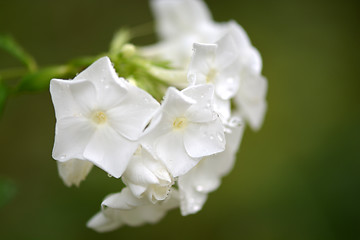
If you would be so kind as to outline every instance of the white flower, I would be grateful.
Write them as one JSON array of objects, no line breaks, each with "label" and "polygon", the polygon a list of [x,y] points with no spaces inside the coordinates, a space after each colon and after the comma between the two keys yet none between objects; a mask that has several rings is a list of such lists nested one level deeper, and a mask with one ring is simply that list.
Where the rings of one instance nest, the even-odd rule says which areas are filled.
[{"label": "white flower", "polygon": [[253,130],[258,130],[262,125],[267,108],[266,96],[267,90],[267,79],[261,75],[250,71],[243,71],[241,75],[241,84],[238,92],[234,99],[237,106],[238,106],[242,116],[245,118]]},{"label": "white flower", "polygon": [[239,55],[238,62],[240,84],[238,93],[235,96],[235,102],[241,113],[241,114],[254,130],[257,130],[261,127],[267,107],[266,99],[267,87],[267,80],[261,75],[262,65],[261,57],[257,49],[253,47],[245,31],[235,22],[230,22],[228,32],[233,38]]},{"label": "white flower", "polygon": [[109,195],[102,203],[102,211],[98,213],[89,220],[87,224],[88,227],[93,229],[98,232],[105,232],[114,230],[124,225],[135,226],[139,226],[148,223],[155,223],[165,216],[166,212],[171,209],[178,207],[179,203],[178,194],[176,190],[172,191],[168,199],[165,201],[158,202],[154,204],[145,198],[139,200],[137,197],[133,196],[129,188],[124,188],[121,192]]},{"label": "white flower", "polygon": [[173,180],[166,168],[160,161],[154,159],[150,153],[140,146],[132,158],[129,164],[127,169],[124,173],[122,177],[123,182],[128,186],[134,196],[141,198],[145,195],[151,202],[155,203],[160,200],[164,200],[168,197],[171,187],[173,184]]},{"label": "white flower", "polygon": [[228,174],[233,167],[236,159],[236,153],[241,141],[242,135],[243,135],[244,125],[230,129],[232,131],[225,134],[227,143],[224,151],[220,153],[204,158],[190,171],[186,175],[180,176],[178,181],[180,197],[180,207],[182,215],[185,216],[189,214],[193,214],[201,210],[205,202],[206,202],[208,193],[216,190],[220,185],[222,177]]},{"label": "white flower", "polygon": [[69,187],[73,185],[77,186],[77,188],[80,184],[80,182],[84,180],[94,165],[90,162],[85,160],[75,159],[70,159],[69,161],[63,162],[58,161],[58,171],[60,176],[65,184]]},{"label": "white flower", "polygon": [[211,13],[204,2],[200,0],[174,0],[170,1],[166,0],[151,0],[151,5],[155,19],[157,31],[161,41],[157,44],[143,48],[142,53],[147,56],[154,57],[155,56],[168,60],[176,67],[185,67],[189,62],[191,55],[191,47],[194,42],[202,42],[211,43],[219,39],[226,28],[222,25],[214,22],[212,19]]},{"label": "white flower", "polygon": [[152,10],[154,14],[157,32],[161,39],[166,39],[175,38],[183,34],[197,32],[201,26],[205,26],[212,23],[212,17],[210,12],[206,5],[203,1],[199,0],[153,0],[150,1]]},{"label": "white flower", "polygon": [[227,34],[215,44],[206,44],[194,43],[193,49],[194,53],[191,62],[189,66],[188,77],[190,84],[213,84],[215,89],[214,105],[216,112],[218,112],[223,119],[228,119],[230,116],[230,99],[237,93],[239,86],[239,68],[237,60],[238,58],[238,53],[232,36]]},{"label": "white flower", "polygon": [[75,159],[88,160],[115,177],[120,177],[125,170],[128,162],[138,146],[138,139],[159,105],[148,93],[130,84],[123,79],[118,77],[110,62],[109,58],[105,57],[100,59],[78,75],[72,80],[51,79],[50,90],[55,109],[56,117],[57,121],[56,125],[55,140],[53,152],[53,158],[59,161],[63,162]]},{"label": "white flower", "polygon": [[160,110],[153,118],[148,129],[148,134],[144,140],[143,146],[147,148],[151,153],[163,162],[173,177],[177,177],[186,173],[199,162],[202,157],[207,156],[223,151],[225,148],[224,128],[218,116],[213,110],[213,87],[210,85],[197,85],[185,89],[180,92],[174,88],[170,87],[166,94]]},{"label": "white flower", "polygon": [[261,74],[262,68],[262,61],[261,56],[257,49],[253,46],[252,45],[250,40],[247,34],[243,28],[236,22],[235,21],[231,21],[227,24],[227,28],[226,33],[231,35],[233,38],[236,45],[237,51],[239,55],[240,65],[245,68],[249,69],[255,73],[260,74]]}]

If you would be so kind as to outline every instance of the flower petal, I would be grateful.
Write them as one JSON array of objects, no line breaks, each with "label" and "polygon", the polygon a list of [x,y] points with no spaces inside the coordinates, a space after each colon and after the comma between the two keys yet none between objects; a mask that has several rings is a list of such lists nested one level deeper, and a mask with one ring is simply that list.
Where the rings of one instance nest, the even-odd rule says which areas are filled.
[{"label": "flower petal", "polygon": [[236,45],[234,37],[229,33],[226,33],[221,39],[216,42],[217,46],[216,53],[216,60],[215,64],[220,71],[222,71],[230,65],[233,64],[238,57],[239,53]]},{"label": "flower petal", "polygon": [[190,84],[204,84],[209,81],[208,76],[209,72],[213,70],[217,67],[215,64],[216,53],[217,49],[217,44],[209,44],[193,43],[193,54],[189,68],[188,77]]},{"label": "flower petal", "polygon": [[139,143],[127,140],[117,133],[109,126],[102,126],[104,127],[99,127],[95,133],[92,137],[89,143],[86,147],[84,153],[84,157],[113,176],[118,178],[122,175],[126,168],[130,159],[137,148]]},{"label": "flower petal", "polygon": [[[94,85],[94,89],[96,89],[96,94],[89,91],[84,88],[79,88],[79,91],[83,91],[87,93],[87,98],[85,98],[85,102],[92,99],[96,100],[96,105],[90,109],[98,108],[102,110],[112,108],[112,106],[119,104],[127,92],[127,82],[123,79],[118,77],[109,58],[107,57],[103,57],[96,61],[83,71],[76,76],[72,82],[86,81],[88,84],[91,83]],[[74,94],[75,97],[79,94]]]},{"label": "flower petal", "polygon": [[225,147],[225,141],[224,130],[221,120],[217,119],[213,121],[208,123],[189,123],[187,128],[184,134],[184,145],[187,153],[192,157],[198,158],[210,155],[224,151]]},{"label": "flower petal", "polygon": [[216,95],[215,94],[214,101],[214,111],[218,114],[220,118],[223,122],[230,118],[231,114],[231,105],[230,100],[224,100],[219,97]]},{"label": "flower petal", "polygon": [[221,177],[219,173],[219,170],[227,159],[224,159],[224,154],[223,154],[226,150],[218,154],[203,158],[195,168],[186,175],[184,175],[184,179],[188,179],[188,181],[193,187],[197,192],[206,193],[212,192],[217,189],[220,185],[220,181]]},{"label": "flower petal", "polygon": [[176,132],[170,132],[160,137],[155,143],[156,153],[163,162],[173,177],[176,177],[184,174],[187,172],[198,163],[200,159],[190,157],[187,153],[184,147],[184,142],[183,138],[182,133]]},{"label": "flower petal", "polygon": [[148,223],[156,223],[165,215],[168,210],[175,208],[179,206],[179,193],[175,190],[172,191],[170,196],[165,200],[154,204],[148,201],[144,201],[136,198],[133,196],[128,188],[124,188],[120,193],[112,194],[107,197],[102,204],[102,212],[97,214],[88,222],[87,226],[97,231],[102,232],[114,230],[114,229],[123,225],[138,226]]},{"label": "flower petal", "polygon": [[52,100],[54,105],[56,117],[58,119],[66,117],[73,116],[74,114],[81,113],[81,109],[76,102],[75,102],[69,89],[69,85],[73,82],[70,80],[52,79],[50,82],[50,91]]},{"label": "flower petal", "polygon": [[208,122],[213,120],[217,117],[213,110],[213,104],[214,90],[213,85],[206,84],[191,86],[183,90],[184,95],[188,96],[195,100],[196,100],[196,104],[191,105],[187,110],[185,117],[189,119],[189,121],[194,122]]},{"label": "flower petal", "polygon": [[129,84],[122,78],[115,77],[112,81],[109,78],[108,81],[104,81],[96,84],[97,96],[96,95],[97,102],[97,106],[95,107],[101,110],[107,109],[111,109],[121,104],[126,96],[128,95],[128,86]]},{"label": "flower petal", "polygon": [[[132,226],[138,226],[142,225],[146,223],[155,223],[159,221],[163,217],[164,217],[167,211],[179,205],[179,201],[176,192],[172,193],[167,200],[154,204],[148,201],[140,200],[135,198],[131,194],[128,188],[124,188],[120,193],[113,194],[106,198],[102,204],[104,206],[109,206],[103,210],[105,216],[113,220],[118,222],[122,222],[127,225]],[[110,206],[120,206],[125,205],[120,208],[113,208]],[[110,202],[115,203],[117,204],[105,204]]]},{"label": "flower petal", "polygon": [[[244,125],[241,126],[232,128],[230,133],[225,134],[227,143],[225,151],[214,156],[214,158],[221,159],[223,160],[219,161],[218,162],[217,166],[217,171],[220,176],[224,176],[228,174],[232,169],[235,163],[236,157],[237,152],[240,146],[240,145],[245,127]],[[213,160],[211,161],[215,161],[217,160]]]},{"label": "flower petal", "polygon": [[178,182],[181,199],[181,212],[183,216],[195,213],[201,209],[207,198],[207,194],[215,190],[220,186],[221,178],[231,170],[234,164],[236,157],[236,151],[238,148],[241,137],[243,132],[244,126],[233,128],[231,133],[226,134],[227,143],[226,148],[223,152],[203,158],[193,169],[186,174],[180,177]]},{"label": "flower petal", "polygon": [[159,107],[159,103],[150,95],[146,92],[134,86],[128,84],[128,91],[126,95],[119,105],[107,111],[109,118],[109,123],[116,131],[120,133],[127,138],[131,140],[137,140],[142,133],[145,127],[148,123]]},{"label": "flower petal", "polygon": [[191,182],[191,178],[181,177],[180,177],[178,182],[179,186],[180,196],[180,206],[181,214],[184,216],[191,214],[194,214],[201,210],[207,199],[207,194],[205,193],[199,192],[194,189],[192,184]]},{"label": "flower petal", "polygon": [[120,221],[115,221],[105,216],[103,212],[99,212],[90,219],[87,223],[87,227],[92,229],[100,233],[112,231],[118,228],[124,224]]},{"label": "flower petal", "polygon": [[[73,81],[77,80],[84,79],[91,81],[96,87],[96,88],[100,88],[108,84],[108,83],[112,83],[114,80],[119,78],[115,71],[111,62],[109,58],[107,57],[102,57],[93,63],[87,68],[76,76]],[[121,80],[119,83],[121,84]]]},{"label": "flower petal", "polygon": [[237,61],[232,64],[219,73],[215,81],[215,91],[217,96],[224,100],[229,100],[229,99],[234,97],[238,91],[239,89],[240,82],[239,75],[239,66]]},{"label": "flower petal", "polygon": [[267,107],[266,98],[265,100],[267,89],[267,80],[262,76],[246,70],[243,74],[239,90],[239,94],[235,98],[236,103],[240,106],[240,109],[244,117],[249,123],[253,130],[257,130],[261,127]]},{"label": "flower petal", "polygon": [[161,38],[165,39],[172,38],[179,36],[179,34],[190,31],[198,26],[206,23],[211,22],[211,14],[204,2],[200,1],[187,0],[179,1],[157,0],[150,1],[156,22],[156,27],[157,31]]},{"label": "flower petal", "polygon": [[155,207],[152,205],[147,205],[143,206],[140,206],[130,211],[122,211],[121,215],[121,219],[128,225],[131,226],[140,226],[146,223],[155,223],[165,216],[166,212],[165,210],[160,211],[157,207]]},{"label": "flower petal", "polygon": [[69,187],[72,185],[79,186],[81,181],[83,181],[86,177],[94,165],[90,162],[85,160],[75,159],[71,159],[65,162],[59,162],[58,160],[58,168],[59,174],[62,179],[67,186]]},{"label": "flower petal", "polygon": [[136,153],[131,160],[128,167],[123,176],[123,178],[125,178],[127,182],[131,182],[138,185],[158,184],[160,182],[159,181],[152,171],[151,172],[143,162],[147,159],[143,159],[142,155],[139,156],[138,157]]},{"label": "flower petal", "polygon": [[237,47],[238,51],[240,55],[241,65],[245,66],[255,73],[260,75],[262,68],[262,61],[261,56],[257,49],[251,45],[251,44],[250,40],[245,31],[239,24],[232,20],[229,24],[229,31],[228,29],[229,34],[231,34]]},{"label": "flower petal", "polygon": [[234,40],[234,42],[237,46],[237,49],[241,50],[239,51],[241,52],[243,48],[247,47],[247,46],[251,45],[250,40],[245,30],[235,21],[230,21],[228,24],[229,30],[228,28],[229,33],[233,36]]},{"label": "flower petal", "polygon": [[145,186],[134,184],[130,182],[129,183],[125,181],[124,181],[131,191],[137,198],[141,198],[142,194],[148,189]]},{"label": "flower petal", "polygon": [[95,131],[94,127],[86,118],[79,116],[81,117],[73,117],[63,118],[57,121],[55,135],[55,141],[52,155],[54,159],[58,160],[63,162],[75,158],[85,160],[83,153],[86,146],[93,135]]},{"label": "flower petal", "polygon": [[250,70],[258,74],[261,74],[262,68],[262,60],[261,56],[259,52],[255,47],[251,46],[250,46],[248,50],[247,57],[247,62],[246,64]]},{"label": "flower petal", "polygon": [[103,209],[104,208],[111,208],[121,210],[129,210],[137,206],[144,204],[144,200],[136,198],[132,193],[129,188],[123,188],[121,192],[108,195],[101,204]]},{"label": "flower petal", "polygon": [[186,111],[192,104],[196,103],[196,101],[191,98],[188,97],[181,92],[176,89],[172,87],[169,87],[165,95],[164,100],[162,104],[162,110],[170,117],[175,117],[173,118],[179,117],[184,115]]}]

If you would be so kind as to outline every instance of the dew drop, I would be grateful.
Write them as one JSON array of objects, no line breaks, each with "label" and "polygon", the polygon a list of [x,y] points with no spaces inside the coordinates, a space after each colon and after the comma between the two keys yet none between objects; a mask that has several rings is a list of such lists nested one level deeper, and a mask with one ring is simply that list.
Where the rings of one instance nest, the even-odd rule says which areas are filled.
[{"label": "dew drop", "polygon": [[197,203],[196,203],[192,204],[193,213],[194,212],[198,212],[201,208],[201,206]]},{"label": "dew drop", "polygon": [[232,133],[231,129],[230,129],[226,127],[225,126],[224,131],[225,133],[230,134]]},{"label": "dew drop", "polygon": [[[229,84],[233,84],[235,81],[235,79],[231,77],[230,77],[226,79],[226,82]],[[230,85],[228,88],[230,89]]]},{"label": "dew drop", "polygon": [[106,175],[110,178],[114,177],[110,174]]},{"label": "dew drop", "polygon": [[228,125],[231,127],[237,127],[241,125],[241,119],[237,117],[233,117],[229,119]]},{"label": "dew drop", "polygon": [[111,87],[109,85],[105,85],[104,87],[105,89],[109,89]]},{"label": "dew drop", "polygon": [[204,190],[203,186],[198,185],[197,187],[196,185],[196,191],[201,192],[205,191]]},{"label": "dew drop", "polygon": [[224,139],[221,133],[217,133],[217,137],[220,142],[223,142],[224,140]]},{"label": "dew drop", "polygon": [[214,140],[214,136],[212,135],[211,134],[209,138],[211,139],[209,140]]},{"label": "dew drop", "polygon": [[64,160],[66,157],[66,155],[61,155],[60,158],[60,160]]},{"label": "dew drop", "polygon": [[195,74],[189,74],[188,79],[190,84],[195,84],[196,78]]}]

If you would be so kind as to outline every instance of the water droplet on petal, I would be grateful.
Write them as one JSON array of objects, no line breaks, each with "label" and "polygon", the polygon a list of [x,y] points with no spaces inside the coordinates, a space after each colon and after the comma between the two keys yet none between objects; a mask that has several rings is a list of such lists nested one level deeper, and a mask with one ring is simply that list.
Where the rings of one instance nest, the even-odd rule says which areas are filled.
[{"label": "water droplet on petal", "polygon": [[221,142],[225,141],[224,140],[224,138],[222,134],[218,132],[217,135],[218,140]]},{"label": "water droplet on petal", "polygon": [[232,133],[232,130],[226,127],[225,126],[224,131],[225,133],[230,134]]},{"label": "water droplet on petal", "polygon": [[230,127],[236,127],[240,126],[242,122],[240,118],[238,117],[233,117],[229,119],[228,124]]},{"label": "water droplet on petal", "polygon": [[195,74],[189,74],[188,76],[188,80],[190,84],[195,84],[196,78]]},{"label": "water droplet on petal", "polygon": [[235,81],[235,79],[231,77],[230,77],[226,79],[226,82],[229,84],[233,84]]},{"label": "water droplet on petal", "polygon": [[67,156],[65,154],[60,156],[60,160],[64,160]]},{"label": "water droplet on petal", "polygon": [[191,205],[192,207],[192,212],[198,212],[201,208],[201,207],[197,202],[193,201]]},{"label": "water droplet on petal", "polygon": [[211,134],[209,138],[211,139],[209,140],[214,140],[214,136],[212,135]]},{"label": "water droplet on petal", "polygon": [[204,190],[203,186],[198,185],[197,187],[196,185],[196,191],[200,192],[204,191]]}]

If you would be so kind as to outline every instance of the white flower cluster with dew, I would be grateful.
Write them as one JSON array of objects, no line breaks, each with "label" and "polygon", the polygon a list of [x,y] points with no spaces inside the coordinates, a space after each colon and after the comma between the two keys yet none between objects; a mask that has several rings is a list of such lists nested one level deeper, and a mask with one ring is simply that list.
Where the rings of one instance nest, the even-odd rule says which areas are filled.
[{"label": "white flower cluster with dew", "polygon": [[101,204],[101,211],[88,221],[87,226],[99,232],[111,231],[124,225],[137,226],[147,223],[157,223],[170,209],[179,208],[182,215],[194,214],[203,208],[209,194],[220,186],[221,178],[230,172],[234,164],[245,126],[249,125],[255,131],[261,127],[266,109],[267,80],[261,75],[262,61],[259,52],[254,48],[242,27],[235,22],[217,23],[213,21],[210,13],[202,0],[152,0],[151,6],[155,16],[157,30],[160,40],[157,44],[134,49],[143,59],[169,61],[171,68],[155,66],[145,68],[149,76],[156,77],[167,84],[166,88],[159,89],[163,94],[163,99],[159,101],[137,82],[136,76],[127,79],[123,78],[109,57],[102,57],[88,67],[71,80],[51,79],[50,90],[57,119],[53,152],[53,157],[58,163],[59,175],[67,186],[78,185],[86,178],[94,164],[115,178],[121,178],[126,186],[118,193],[108,195]]}]

